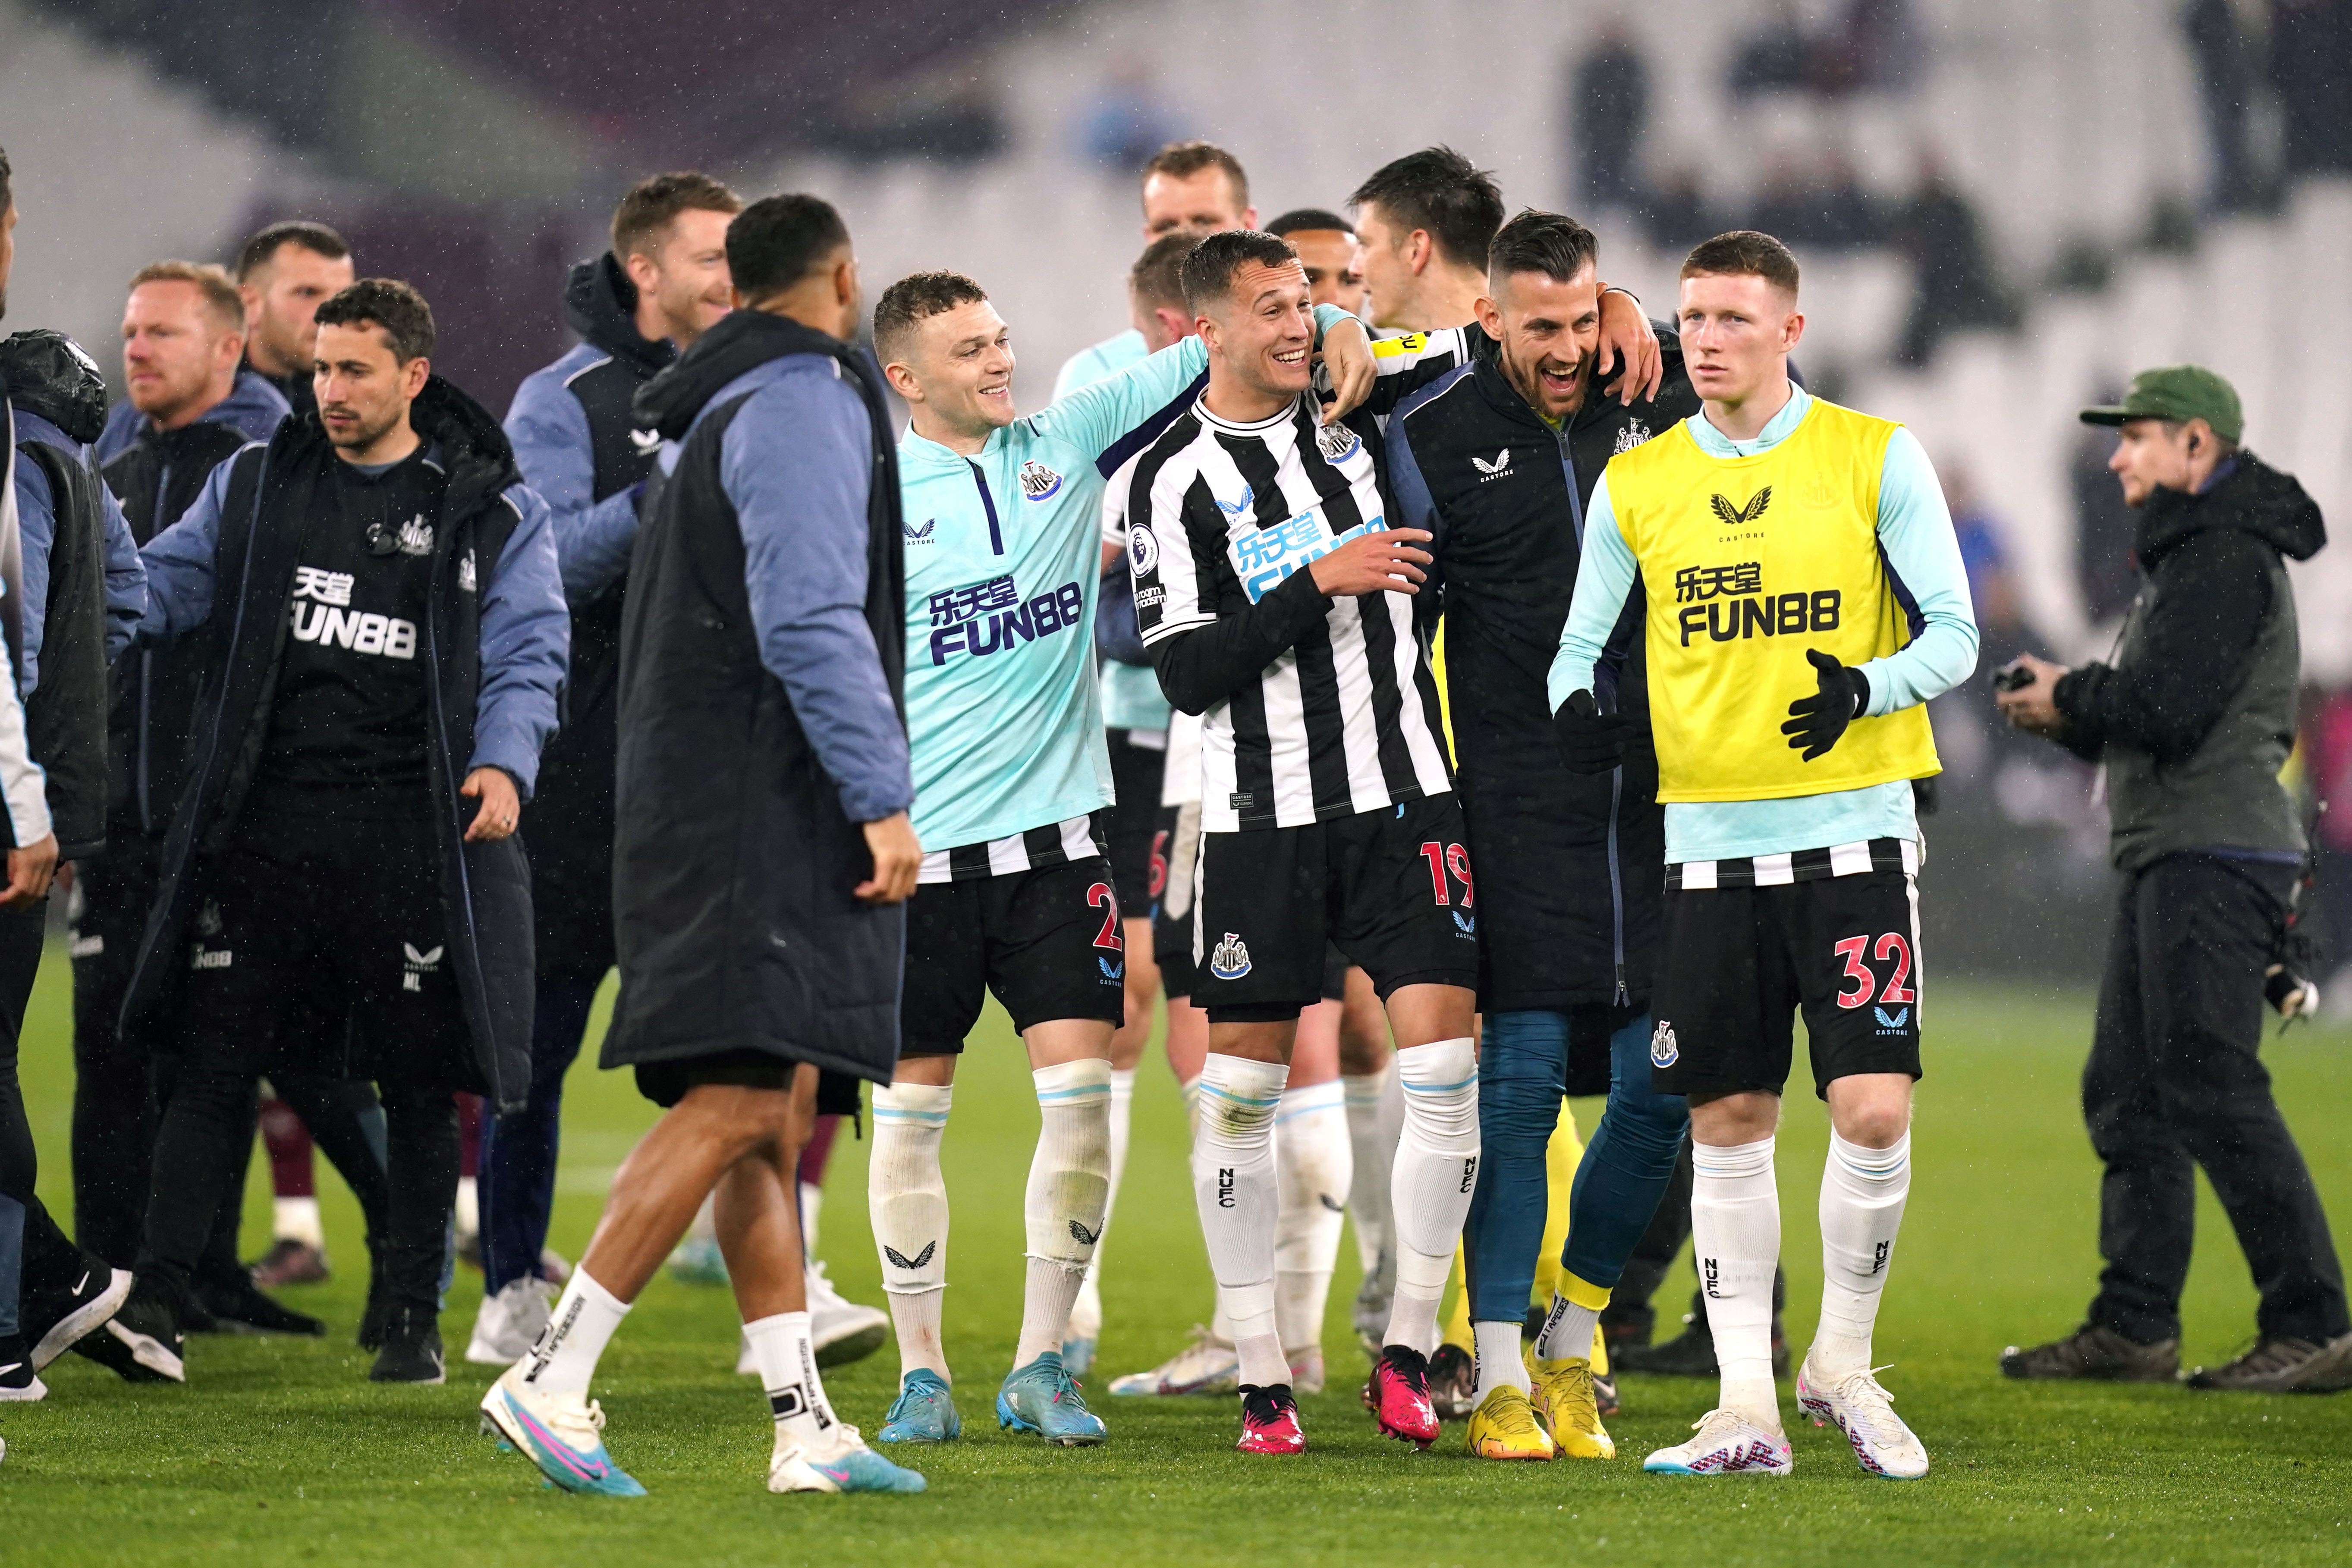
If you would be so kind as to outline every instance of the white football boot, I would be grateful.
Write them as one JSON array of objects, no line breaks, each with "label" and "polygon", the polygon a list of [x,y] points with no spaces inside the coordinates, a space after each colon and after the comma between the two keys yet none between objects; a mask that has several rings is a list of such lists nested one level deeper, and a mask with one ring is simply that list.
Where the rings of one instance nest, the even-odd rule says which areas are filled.
[{"label": "white football boot", "polygon": [[1116,1396],[1156,1396],[1231,1393],[1238,1388],[1238,1356],[1234,1345],[1213,1335],[1207,1328],[1195,1324],[1189,1345],[1156,1367],[1113,1380],[1109,1391]]},{"label": "white football boot", "polygon": [[528,1276],[516,1279],[482,1300],[465,1354],[467,1363],[508,1367],[529,1352],[548,1324],[556,1294],[555,1288],[544,1279]]},{"label": "white football boot", "polygon": [[1785,1435],[1762,1428],[1737,1411],[1717,1407],[1693,1426],[1696,1436],[1685,1443],[1653,1452],[1643,1464],[1646,1472],[1682,1475],[1746,1475],[1789,1476],[1793,1466],[1790,1447]]},{"label": "white football boot", "polygon": [[1892,1409],[1892,1397],[1874,1377],[1874,1369],[1859,1371],[1832,1381],[1817,1373],[1809,1353],[1796,1378],[1795,1390],[1800,1406],[1817,1426],[1832,1422],[1845,1435],[1862,1468],[1874,1475],[1891,1479],[1919,1479],[1929,1472],[1929,1458],[1918,1437]]}]

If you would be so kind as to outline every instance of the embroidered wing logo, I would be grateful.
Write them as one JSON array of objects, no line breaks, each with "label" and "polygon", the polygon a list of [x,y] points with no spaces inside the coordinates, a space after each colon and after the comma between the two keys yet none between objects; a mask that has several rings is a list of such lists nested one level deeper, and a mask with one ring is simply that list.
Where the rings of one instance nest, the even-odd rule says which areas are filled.
[{"label": "embroidered wing logo", "polygon": [[1498,475],[1508,468],[1511,454],[1509,448],[1506,447],[1499,451],[1496,457],[1491,463],[1474,455],[1471,458],[1475,468],[1481,473],[1486,475]]},{"label": "embroidered wing logo", "polygon": [[1099,1229],[1089,1231],[1079,1220],[1073,1219],[1068,1222],[1069,1234],[1082,1246],[1090,1247],[1097,1245],[1099,1235]]},{"label": "embroidered wing logo", "polygon": [[1716,516],[1728,527],[1741,527],[1759,520],[1769,505],[1772,492],[1770,486],[1761,488],[1744,506],[1735,507],[1726,497],[1718,493],[1710,496],[1710,507]]},{"label": "embroidered wing logo", "polygon": [[883,1249],[889,1263],[901,1269],[910,1271],[919,1269],[927,1265],[935,1255],[938,1241],[934,1240],[926,1244],[915,1257],[910,1259],[885,1244]]},{"label": "embroidered wing logo", "polygon": [[1892,1016],[1883,1006],[1874,1006],[1873,1010],[1880,1025],[1885,1029],[1898,1030],[1904,1027],[1908,1021],[1910,1010],[1908,1006],[1899,1007]]},{"label": "embroidered wing logo", "polygon": [[936,518],[926,520],[919,528],[910,523],[901,523],[905,538],[910,542],[927,542],[931,539],[936,523]]},{"label": "embroidered wing logo", "polygon": [[1234,516],[1239,516],[1250,508],[1254,500],[1254,490],[1245,483],[1238,500],[1228,502],[1219,498],[1216,504],[1224,513]]}]

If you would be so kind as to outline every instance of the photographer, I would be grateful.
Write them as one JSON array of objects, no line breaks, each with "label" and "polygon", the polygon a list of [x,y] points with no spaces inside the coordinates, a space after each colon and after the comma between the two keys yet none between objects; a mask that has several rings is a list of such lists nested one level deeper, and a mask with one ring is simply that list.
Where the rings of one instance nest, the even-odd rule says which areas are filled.
[{"label": "photographer", "polygon": [[[2342,1275],[2318,1194],[2258,1058],[2266,978],[2294,901],[2306,847],[2294,800],[2278,779],[2294,741],[2299,653],[2295,605],[2283,558],[2309,559],[2326,542],[2320,510],[2294,480],[2238,446],[2243,421],[2236,392],[2211,371],[2183,365],[2141,374],[2120,406],[2083,410],[2084,422],[2118,427],[2121,440],[2109,464],[2138,517],[2135,553],[2144,575],[2111,663],[2068,668],[2024,657],[2003,672],[1999,706],[2011,723],[2105,765],[2114,863],[2125,877],[2082,1094],[2093,1143],[2104,1163],[2099,1249],[2107,1263],[2085,1324],[2070,1337],[2001,1358],[2011,1377],[2170,1381],[2178,1374],[2179,1298],[2189,1269],[2194,1216],[2193,1166],[2202,1166],[2231,1220],[2260,1291],[2257,1343],[2231,1363],[2190,1375],[2193,1388],[2319,1392],[2352,1387],[2352,1333]],[[2289,1016],[2310,1005],[2308,987],[2276,987]]]}]

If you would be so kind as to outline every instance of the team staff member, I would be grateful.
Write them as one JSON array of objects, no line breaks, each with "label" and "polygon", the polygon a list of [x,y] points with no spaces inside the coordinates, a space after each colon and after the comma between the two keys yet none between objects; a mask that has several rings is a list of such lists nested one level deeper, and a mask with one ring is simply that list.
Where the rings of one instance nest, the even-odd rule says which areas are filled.
[{"label": "team staff member", "polygon": [[547,510],[517,473],[506,441],[487,412],[430,371],[435,329],[427,303],[404,283],[367,279],[320,306],[316,378],[321,405],[215,469],[189,511],[146,549],[152,592],[142,639],[158,644],[193,636],[207,673],[186,779],[163,853],[161,888],[125,1007],[125,1032],[174,1056],[177,1076],[159,1129],[138,1290],[125,1313],[167,1344],[178,1340],[185,1296],[258,1076],[288,1068],[375,1080],[386,1110],[390,1194],[374,1300],[375,1381],[440,1383],[444,1368],[436,1320],[444,1237],[458,1179],[457,1090],[519,1102],[528,1091],[530,887],[516,822],[555,718],[567,631]]},{"label": "team staff member", "polygon": [[1772,237],[1739,230],[1702,243],[1681,268],[1680,345],[1702,412],[1611,460],[1584,515],[1583,553],[1549,686],[1566,763],[1588,774],[1620,767],[1641,730],[1617,683],[1633,635],[1643,635],[1666,843],[1665,958],[1654,994],[1653,1088],[1689,1098],[1694,1149],[1693,1226],[1723,1379],[1722,1397],[1688,1442],[1654,1452],[1644,1468],[1677,1474],[1787,1473],[1791,1463],[1771,1374],[1769,1332],[1780,1227],[1771,1155],[1798,1007],[1805,1012],[1817,1087],[1833,1127],[1821,1200],[1825,1279],[1820,1327],[1796,1383],[1806,1413],[1839,1424],[1866,1470],[1896,1479],[1925,1476],[1928,1458],[1871,1372],[1872,1331],[1908,1186],[1911,1084],[1920,1075],[1914,779],[1938,771],[1924,702],[1968,677],[1978,645],[1965,575],[1939,485],[1916,439],[1900,426],[1813,398],[1789,380],[1786,363],[1802,331],[1795,258]]},{"label": "team staff member", "polygon": [[[1607,461],[1698,410],[1672,329],[1658,332],[1665,380],[1659,396],[1627,406],[1594,386],[1601,295],[1595,237],[1573,218],[1528,210],[1496,235],[1469,363],[1404,402],[1390,428],[1391,468],[1404,522],[1432,531],[1444,624],[1457,782],[1479,880],[1484,1163],[1466,1229],[1478,1378],[1468,1439],[1487,1458],[1610,1457],[1614,1450],[1595,1410],[1591,1352],[1596,1318],[1672,1173],[1687,1121],[1681,1100],[1650,1089],[1648,1005],[1658,947],[1664,837],[1642,650],[1634,648],[1618,679],[1618,710],[1643,731],[1618,768],[1588,776],[1561,770],[1544,686],[1579,573],[1579,521]],[[1534,1352],[1533,1384],[1519,1339],[1546,1216],[1546,1153],[1567,1093],[1612,1096],[1580,1167],[1569,1217],[1563,1277]]]},{"label": "team staff member", "polygon": [[247,363],[273,383],[297,414],[315,411],[317,404],[312,373],[318,306],[352,283],[356,269],[349,247],[340,233],[322,224],[297,220],[272,224],[255,234],[240,250],[235,274],[247,308]]},{"label": "team staff member", "polygon": [[898,698],[905,666],[902,520],[887,409],[851,340],[861,317],[856,258],[837,212],[815,196],[782,195],[752,203],[729,226],[725,247],[735,309],[638,394],[636,416],[675,452],[634,554],[619,670],[614,900],[621,990],[604,1065],[628,1066],[664,1113],[620,1168],[594,1237],[535,1347],[492,1384],[481,1410],[558,1487],[614,1497],[644,1493],[604,1451],[603,1411],[587,1395],[601,1354],[633,1302],[714,1191],[717,1233],[774,1423],[767,1485],[772,1492],[919,1491],[923,1478],[877,1456],[826,1403],[811,1341],[794,1190],[796,1163],[820,1099],[819,1072],[886,1081],[897,1056],[904,912],[922,857],[906,812],[914,796]]},{"label": "team staff member", "polygon": [[2011,723],[2105,764],[2114,863],[2125,878],[2082,1094],[2093,1144],[2104,1163],[2099,1246],[2106,1263],[2084,1327],[2063,1340],[2001,1358],[2011,1377],[2173,1380],[2195,1218],[2194,1167],[2202,1166],[2231,1220],[2260,1294],[2255,1343],[2227,1365],[2193,1373],[2190,1387],[2273,1392],[2352,1388],[2352,1333],[2341,1269],[2322,1202],[2258,1058],[2264,989],[2307,847],[2294,796],[2278,779],[2294,739],[2300,661],[2295,602],[2284,561],[2310,559],[2326,540],[2319,509],[2297,482],[2242,448],[2243,413],[2233,387],[2193,364],[2143,372],[2120,406],[2083,410],[2084,422],[2120,427],[2111,467],[2140,518],[2134,556],[2147,575],[2111,662],[2069,668],[2024,657],[2032,681],[1998,698]]},{"label": "team staff member", "polygon": [[[16,1049],[43,950],[47,898],[58,858],[96,851],[104,838],[106,666],[126,643],[145,596],[137,557],[118,508],[100,479],[89,445],[102,427],[106,391],[95,363],[66,337],[35,330],[0,341],[0,530],[16,544],[14,560],[0,556],[0,616],[7,668],[0,694],[0,826],[6,829],[6,884],[0,888],[0,1401],[41,1398],[39,1371],[69,1347],[87,1345],[110,1365],[138,1349],[121,1334],[100,1331],[124,1300],[123,1276],[68,1240],[37,1195],[37,1157],[19,1087]],[[0,317],[5,317],[17,216],[5,152],[0,152]]]},{"label": "team staff member", "polygon": [[503,426],[525,481],[548,505],[571,617],[565,723],[546,749],[531,808],[536,977],[530,1098],[519,1111],[486,1120],[479,1160],[484,1300],[465,1354],[469,1362],[504,1366],[524,1352],[544,1326],[554,1287],[541,1272],[558,1161],[563,1079],[580,1048],[597,987],[613,963],[611,870],[617,664],[628,561],[640,496],[659,444],[636,427],[630,405],[635,393],[730,309],[724,248],[726,228],[742,204],[724,184],[697,173],[657,174],[631,188],[613,214],[610,249],[572,268],[562,298],[566,324],[582,341],[519,386]]},{"label": "team staff member", "polygon": [[[77,1231],[84,1245],[125,1269],[135,1262],[150,1186],[150,1159],[157,1116],[152,1061],[120,1031],[120,1013],[157,885],[163,842],[185,771],[187,736],[204,672],[186,650],[140,648],[116,668],[110,711],[108,849],[77,861],[70,948],[74,967],[76,1084],[73,1131]],[[267,440],[289,413],[285,400],[261,375],[241,366],[246,311],[236,286],[220,268],[164,260],[133,277],[121,328],[129,423],[111,419],[98,451],[134,539],[143,545],[184,513],[216,465],[250,442]],[[236,1178],[194,1279],[196,1303],[213,1321],[248,1331],[323,1333],[323,1325],[260,1294],[236,1251],[249,1137],[233,1155]],[[318,1077],[289,1075],[284,1089],[319,1126],[376,1235],[380,1237],[385,1190],[383,1168],[361,1119],[373,1091]]]}]

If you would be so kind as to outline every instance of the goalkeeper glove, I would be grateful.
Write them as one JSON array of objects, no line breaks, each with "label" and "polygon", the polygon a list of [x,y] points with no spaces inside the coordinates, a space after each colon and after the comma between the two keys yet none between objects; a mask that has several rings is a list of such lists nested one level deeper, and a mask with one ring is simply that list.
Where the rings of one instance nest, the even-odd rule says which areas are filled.
[{"label": "goalkeeper glove", "polygon": [[1790,704],[1790,720],[1780,727],[1791,749],[1801,750],[1802,761],[1809,763],[1828,752],[1837,742],[1853,719],[1861,715],[1871,699],[1868,680],[1859,668],[1843,666],[1832,656],[1810,648],[1805,656],[1818,673],[1818,692]]},{"label": "goalkeeper glove", "polygon": [[1620,764],[1626,742],[1634,738],[1639,728],[1635,721],[1622,715],[1600,713],[1591,691],[1580,689],[1570,694],[1554,716],[1555,733],[1564,763],[1571,772],[1585,775],[1609,772]]}]

